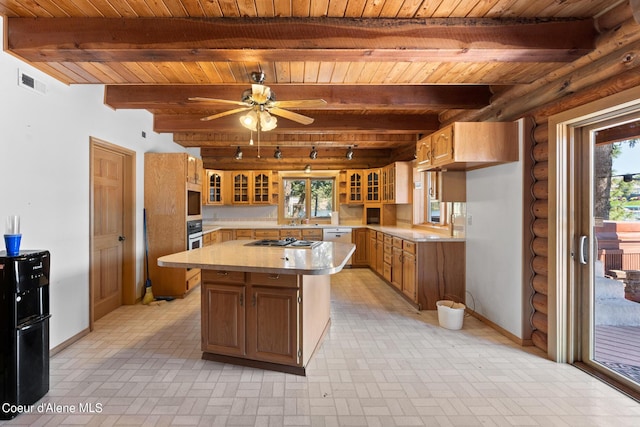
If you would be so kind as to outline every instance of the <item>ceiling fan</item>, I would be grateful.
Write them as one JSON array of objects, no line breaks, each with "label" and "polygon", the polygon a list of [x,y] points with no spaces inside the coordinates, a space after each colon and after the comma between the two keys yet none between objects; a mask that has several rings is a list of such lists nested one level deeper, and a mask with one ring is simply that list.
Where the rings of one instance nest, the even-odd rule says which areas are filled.
[{"label": "ceiling fan", "polygon": [[277,119],[273,115],[288,119],[304,125],[312,124],[315,119],[284,109],[293,107],[312,108],[324,106],[326,101],[321,99],[281,101],[276,101],[275,94],[269,87],[263,84],[265,77],[264,71],[251,72],[251,78],[254,82],[251,88],[244,91],[240,101],[200,97],[188,98],[192,101],[200,101],[220,104],[235,105],[240,107],[205,117],[200,120],[207,121],[242,112],[248,112],[239,119],[243,126],[254,131],[266,131],[274,129],[277,125]]}]

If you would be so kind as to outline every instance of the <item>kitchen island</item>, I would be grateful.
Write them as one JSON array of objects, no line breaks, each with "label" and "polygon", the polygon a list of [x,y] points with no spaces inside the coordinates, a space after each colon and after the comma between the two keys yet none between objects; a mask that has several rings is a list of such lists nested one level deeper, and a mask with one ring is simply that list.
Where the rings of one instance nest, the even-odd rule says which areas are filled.
[{"label": "kitchen island", "polygon": [[354,251],[356,246],[346,243],[324,242],[312,248],[301,248],[248,246],[246,240],[236,240],[169,255],[158,258],[158,265],[165,267],[198,268],[202,269],[201,309],[202,313],[201,342],[204,359],[274,370],[305,376],[308,362],[319,346],[330,325],[330,275],[340,271]]}]

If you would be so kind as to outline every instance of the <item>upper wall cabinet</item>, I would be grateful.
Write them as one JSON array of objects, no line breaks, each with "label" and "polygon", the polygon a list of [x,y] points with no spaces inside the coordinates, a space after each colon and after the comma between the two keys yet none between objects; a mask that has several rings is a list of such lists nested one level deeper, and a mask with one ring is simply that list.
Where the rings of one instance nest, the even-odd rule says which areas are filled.
[{"label": "upper wall cabinet", "polygon": [[225,201],[224,198],[224,191],[225,179],[223,171],[213,170],[206,170],[204,174],[205,177],[203,185],[203,203],[207,205],[223,205]]},{"label": "upper wall cabinet", "polygon": [[438,131],[419,140],[416,146],[418,170],[438,169],[457,170],[470,170],[519,160],[517,122],[457,122],[443,128]]},{"label": "upper wall cabinet", "polygon": [[198,158],[188,155],[187,158],[187,182],[195,184],[201,184],[201,181],[203,173],[203,164],[202,159]]}]

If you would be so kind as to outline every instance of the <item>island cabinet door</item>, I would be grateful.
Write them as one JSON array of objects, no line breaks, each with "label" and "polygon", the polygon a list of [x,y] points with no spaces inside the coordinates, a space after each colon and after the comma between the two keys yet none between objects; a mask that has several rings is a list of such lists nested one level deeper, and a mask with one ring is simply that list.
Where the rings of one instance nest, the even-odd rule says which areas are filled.
[{"label": "island cabinet door", "polygon": [[299,333],[299,290],[295,288],[283,288],[267,286],[250,286],[251,301],[247,314],[247,356],[252,359],[295,366],[301,366],[301,357]]},{"label": "island cabinet door", "polygon": [[245,356],[246,352],[245,325],[245,300],[245,285],[210,283],[204,283],[202,290],[202,351],[206,352],[236,356]]}]

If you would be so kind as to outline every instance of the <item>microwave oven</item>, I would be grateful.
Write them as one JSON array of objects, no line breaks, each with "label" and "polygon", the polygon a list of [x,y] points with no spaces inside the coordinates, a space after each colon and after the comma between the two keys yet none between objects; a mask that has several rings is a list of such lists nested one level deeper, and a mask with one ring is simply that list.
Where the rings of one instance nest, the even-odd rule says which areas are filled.
[{"label": "microwave oven", "polygon": [[193,190],[187,190],[187,215],[190,216],[197,215],[201,215],[202,202],[201,201],[201,192]]}]

